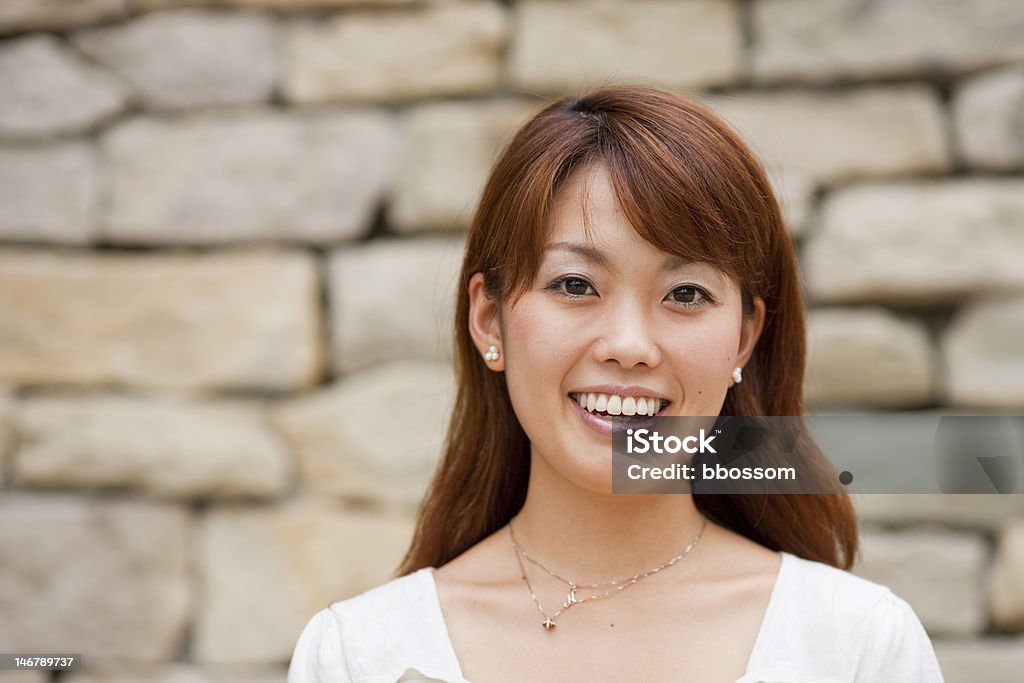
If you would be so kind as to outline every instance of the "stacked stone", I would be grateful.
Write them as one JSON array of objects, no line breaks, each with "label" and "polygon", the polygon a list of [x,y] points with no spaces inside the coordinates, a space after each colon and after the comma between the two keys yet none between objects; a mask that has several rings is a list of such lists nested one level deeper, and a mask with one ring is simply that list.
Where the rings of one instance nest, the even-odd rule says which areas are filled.
[{"label": "stacked stone", "polygon": [[[1020,412],[1024,404],[1024,5],[1017,0],[517,0],[20,0],[0,3],[0,629],[5,651],[74,651],[89,658],[67,681],[280,681],[298,631],[319,607],[387,580],[409,542],[414,510],[438,456],[454,391],[450,371],[452,307],[464,236],[487,169],[513,130],[550,97],[617,80],[661,85],[704,98],[742,132],[766,161],[800,255],[810,307],[807,398],[814,409]],[[912,604],[933,636],[949,681],[1018,681],[1024,649],[1024,496],[870,496],[857,500],[867,529],[861,574],[889,585]],[[0,673],[0,682],[49,680],[45,674]]]}]

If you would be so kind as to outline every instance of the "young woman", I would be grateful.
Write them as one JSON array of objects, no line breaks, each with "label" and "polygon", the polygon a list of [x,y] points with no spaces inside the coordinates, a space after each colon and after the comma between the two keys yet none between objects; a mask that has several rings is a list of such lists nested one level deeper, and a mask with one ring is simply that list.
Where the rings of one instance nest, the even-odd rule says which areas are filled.
[{"label": "young woman", "polygon": [[615,680],[733,682],[942,681],[931,644],[912,608],[886,588],[848,573],[857,553],[857,523],[846,495],[613,494],[611,484],[611,415],[801,415],[805,342],[804,314],[794,253],[764,171],[735,133],[703,105],[671,93],[646,87],[613,86],[552,103],[519,131],[493,168],[469,233],[458,294],[456,333],[458,395],[443,457],[420,511],[415,537],[395,580],[315,614],[299,637],[289,671],[289,683],[420,680],[457,682]]}]

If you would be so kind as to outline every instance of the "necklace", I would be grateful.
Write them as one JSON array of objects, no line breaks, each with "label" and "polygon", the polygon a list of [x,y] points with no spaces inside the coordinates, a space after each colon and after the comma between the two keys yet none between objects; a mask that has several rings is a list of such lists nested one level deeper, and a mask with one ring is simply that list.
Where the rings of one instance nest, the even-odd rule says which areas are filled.
[{"label": "necklace", "polygon": [[[545,619],[540,623],[544,629],[549,631],[554,629],[556,625],[555,619],[567,609],[587,601],[604,598],[635,584],[641,580],[671,566],[689,554],[701,539],[707,525],[707,518],[705,517],[699,532],[683,551],[666,562],[650,570],[627,577],[602,583],[588,584],[580,584],[560,576],[546,567],[523,550],[516,540],[510,521],[508,526],[511,539],[514,546],[522,577],[535,604]],[[522,561],[522,557],[541,568],[553,577],[567,584],[569,587],[566,599],[555,613],[549,616],[542,607],[529,581]],[[610,587],[605,593],[581,597],[576,596],[576,591],[581,588],[599,589],[606,587]]]}]

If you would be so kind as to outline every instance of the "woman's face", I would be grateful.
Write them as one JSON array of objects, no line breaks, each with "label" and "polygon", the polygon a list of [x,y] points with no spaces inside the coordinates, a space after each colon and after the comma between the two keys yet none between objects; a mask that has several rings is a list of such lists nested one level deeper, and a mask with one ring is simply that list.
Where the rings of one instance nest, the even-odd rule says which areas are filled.
[{"label": "woman's face", "polygon": [[[685,263],[641,239],[619,210],[606,171],[599,165],[578,172],[565,185],[554,206],[553,220],[539,272],[524,295],[501,311],[484,295],[480,273],[470,283],[471,307],[470,328],[482,356],[492,343],[502,352],[498,360],[487,363],[492,370],[504,370],[511,402],[535,452],[564,476],[594,491],[610,492],[611,414],[717,416],[732,382],[732,371],[749,359],[763,320],[763,304],[757,299],[755,319],[743,321],[739,286],[707,263]],[[589,238],[584,229],[585,215],[590,227]]]}]

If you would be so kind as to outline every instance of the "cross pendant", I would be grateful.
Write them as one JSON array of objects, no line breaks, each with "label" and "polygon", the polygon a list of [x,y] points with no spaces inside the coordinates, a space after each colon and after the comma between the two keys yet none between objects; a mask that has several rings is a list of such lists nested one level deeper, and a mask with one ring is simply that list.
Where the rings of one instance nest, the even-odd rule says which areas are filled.
[{"label": "cross pendant", "polygon": [[551,630],[555,628],[556,624],[552,619],[548,618],[542,622],[542,626],[547,630]]}]

